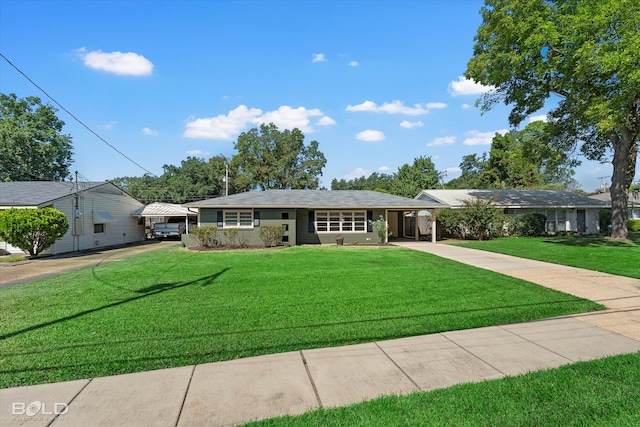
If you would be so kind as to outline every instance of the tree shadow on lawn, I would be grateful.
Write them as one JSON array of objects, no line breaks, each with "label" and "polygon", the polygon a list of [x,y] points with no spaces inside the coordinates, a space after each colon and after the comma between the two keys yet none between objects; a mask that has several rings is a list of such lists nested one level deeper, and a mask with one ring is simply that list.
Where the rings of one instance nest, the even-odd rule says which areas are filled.
[{"label": "tree shadow on lawn", "polygon": [[0,335],[0,340],[10,338],[25,333],[43,328],[52,325],[70,320],[72,320],[106,309],[118,306],[144,298],[154,296],[167,291],[193,285],[201,284],[202,287],[208,286],[224,273],[230,269],[226,268],[219,272],[211,275],[206,276],[186,282],[177,282],[161,283],[133,291],[141,295],[128,298],[112,303],[84,311],[58,319],[31,326],[12,332]]},{"label": "tree shadow on lawn", "polygon": [[630,236],[630,238],[626,240],[613,239],[607,236],[556,236],[543,239],[545,243],[549,243],[567,246],[582,247],[629,247],[631,248],[640,246],[640,237],[636,236]]}]

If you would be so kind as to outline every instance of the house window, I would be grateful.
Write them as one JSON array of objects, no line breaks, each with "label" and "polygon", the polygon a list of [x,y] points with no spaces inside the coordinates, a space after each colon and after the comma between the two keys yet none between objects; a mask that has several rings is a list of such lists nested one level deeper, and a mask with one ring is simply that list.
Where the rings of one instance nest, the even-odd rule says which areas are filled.
[{"label": "house window", "polygon": [[560,232],[567,231],[567,219],[566,210],[548,210],[544,213],[547,219],[546,231],[550,233]]},{"label": "house window", "polygon": [[243,210],[233,211],[227,210],[229,211],[224,211],[224,228],[253,228],[253,212],[250,210]]},{"label": "house window", "polygon": [[97,224],[94,224],[94,234],[104,234],[105,230],[105,224],[101,223]]},{"label": "house window", "polygon": [[366,211],[319,211],[315,213],[315,228],[318,233],[338,233],[361,232],[366,232]]}]

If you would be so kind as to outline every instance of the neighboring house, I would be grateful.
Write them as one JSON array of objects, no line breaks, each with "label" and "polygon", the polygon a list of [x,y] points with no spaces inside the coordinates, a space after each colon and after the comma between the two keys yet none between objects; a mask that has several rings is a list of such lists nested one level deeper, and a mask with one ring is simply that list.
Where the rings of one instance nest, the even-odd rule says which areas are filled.
[{"label": "neighboring house", "polygon": [[[628,219],[640,219],[640,193],[639,189],[629,193],[628,196]],[[588,197],[595,199],[605,202],[607,204],[606,208],[611,208],[611,194],[607,191],[608,192],[599,193]]]},{"label": "neighboring house", "polygon": [[497,189],[495,190],[424,190],[415,198],[426,201],[446,203],[454,209],[464,207],[462,201],[477,198],[487,199],[495,197],[495,206],[503,210],[504,214],[512,216],[536,213],[545,215],[547,219],[546,232],[551,234],[559,232],[578,232],[588,234],[595,234],[600,232],[599,219],[600,210],[608,206],[605,202],[578,195],[569,191],[516,189],[508,190]]},{"label": "neighboring house", "polygon": [[382,216],[388,223],[392,236],[399,236],[404,215],[408,211],[431,210],[435,222],[435,209],[449,207],[444,203],[437,201],[424,201],[371,191],[344,190],[340,191],[312,190],[269,190],[247,192],[185,204],[184,206],[198,209],[198,225],[217,225],[219,236],[227,229],[236,228],[244,231],[249,245],[258,245],[263,244],[258,235],[258,227],[266,225],[284,225],[286,229],[284,242],[290,245],[336,243],[336,236],[341,235],[345,242],[379,242],[378,237],[370,222]]},{"label": "neighboring house", "polygon": [[[141,218],[131,215],[144,205],[110,182],[86,182],[82,183],[39,181],[26,181],[24,182],[0,182],[0,209],[17,208],[28,208],[33,209],[51,207],[63,212],[69,221],[69,228],[66,234],[44,253],[57,254],[142,241],[145,237],[144,223]],[[12,247],[4,242],[0,242],[0,252],[22,253],[20,249]]]}]

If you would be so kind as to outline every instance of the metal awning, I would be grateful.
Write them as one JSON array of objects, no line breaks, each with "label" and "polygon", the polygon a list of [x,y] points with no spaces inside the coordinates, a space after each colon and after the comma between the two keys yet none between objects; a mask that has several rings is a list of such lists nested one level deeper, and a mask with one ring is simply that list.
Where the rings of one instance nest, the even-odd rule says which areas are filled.
[{"label": "metal awning", "polygon": [[105,211],[98,211],[94,210],[93,213],[93,223],[96,224],[109,223],[116,222],[115,218],[109,213]]}]

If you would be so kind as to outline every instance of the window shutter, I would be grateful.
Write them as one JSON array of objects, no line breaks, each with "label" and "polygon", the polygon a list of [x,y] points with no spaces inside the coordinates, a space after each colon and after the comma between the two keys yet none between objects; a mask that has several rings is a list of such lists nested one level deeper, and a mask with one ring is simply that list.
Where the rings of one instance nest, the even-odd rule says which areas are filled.
[{"label": "window shutter", "polygon": [[373,226],[372,222],[373,220],[373,211],[369,210],[367,212],[367,232],[373,232]]},{"label": "window shutter", "polygon": [[310,210],[309,213],[308,231],[311,233],[314,233],[315,231],[314,222],[315,218],[314,211]]},{"label": "window shutter", "polygon": [[222,227],[224,226],[224,222],[223,211],[217,211],[217,225],[218,227]]},{"label": "window shutter", "polygon": [[254,211],[254,227],[259,227],[260,225],[260,212],[258,211]]}]

